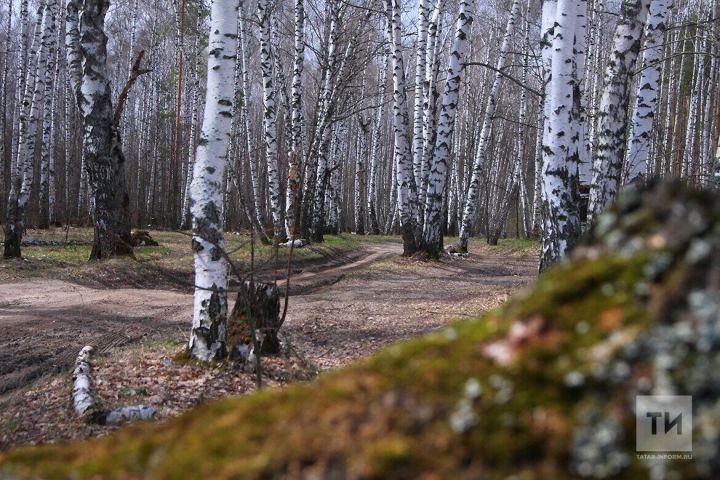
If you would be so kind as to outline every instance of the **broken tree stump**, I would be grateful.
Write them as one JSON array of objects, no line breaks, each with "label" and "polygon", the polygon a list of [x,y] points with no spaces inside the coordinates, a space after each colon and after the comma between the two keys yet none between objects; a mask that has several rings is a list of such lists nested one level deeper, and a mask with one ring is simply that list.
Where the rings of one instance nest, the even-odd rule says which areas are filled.
[{"label": "broken tree stump", "polygon": [[260,352],[264,354],[276,354],[280,352],[280,345],[278,337],[278,333],[281,325],[279,292],[277,286],[271,283],[259,282],[246,282],[241,283],[236,302],[228,321],[228,344],[231,352],[250,352],[253,348],[253,343],[250,319],[261,345]]},{"label": "broken tree stump", "polygon": [[154,240],[147,230],[133,230],[131,234],[131,243],[133,247],[142,246],[140,245],[149,246],[159,246],[158,242]]}]

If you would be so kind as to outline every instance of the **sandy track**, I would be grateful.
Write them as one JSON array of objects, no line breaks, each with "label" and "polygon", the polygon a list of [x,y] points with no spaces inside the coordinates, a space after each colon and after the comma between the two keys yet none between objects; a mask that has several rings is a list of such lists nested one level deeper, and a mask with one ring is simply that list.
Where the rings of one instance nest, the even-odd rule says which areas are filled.
[{"label": "sandy track", "polygon": [[[474,255],[469,258],[452,260],[446,258],[436,263],[419,263],[409,259],[399,259],[395,256],[392,261],[375,263],[354,272],[346,271],[347,275],[341,282],[297,296],[291,296],[287,318],[283,331],[302,354],[321,369],[333,368],[369,354],[387,344],[405,338],[422,334],[440,328],[450,320],[472,317],[483,311],[496,306],[513,293],[536,278],[537,257],[503,257],[495,255]],[[397,254],[401,253],[401,245],[395,245],[391,252]],[[390,252],[378,252],[375,262]]]},{"label": "sandy track", "polygon": [[[475,255],[467,259],[447,260],[433,264],[419,264],[410,260],[395,260],[401,251],[399,243],[366,243],[362,255],[347,256],[347,263],[301,272],[293,277],[289,313],[283,332],[299,352],[321,369],[332,368],[369,353],[392,341],[438,328],[450,319],[473,315],[500,302],[510,293],[535,278],[536,259],[531,257],[509,257]],[[82,346],[90,344],[103,351],[147,338],[182,338],[187,335],[192,311],[192,295],[175,291],[138,289],[96,289],[58,280],[38,280],[0,285],[0,394],[16,388],[41,375],[69,367]],[[394,260],[379,261],[389,257]]]},{"label": "sandy track", "polygon": [[132,289],[103,290],[85,287],[58,280],[33,281],[0,285],[0,328],[3,333],[0,339],[0,393],[13,389],[40,375],[69,367],[82,345],[93,345],[103,351],[148,337],[158,337],[184,334],[192,311],[192,296],[172,291]]}]

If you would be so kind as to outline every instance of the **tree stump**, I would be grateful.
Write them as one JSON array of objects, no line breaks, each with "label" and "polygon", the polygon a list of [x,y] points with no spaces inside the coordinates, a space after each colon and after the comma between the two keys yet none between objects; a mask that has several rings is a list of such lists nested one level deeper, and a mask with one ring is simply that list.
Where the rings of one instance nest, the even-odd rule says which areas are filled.
[{"label": "tree stump", "polygon": [[276,354],[280,352],[278,333],[280,326],[280,304],[278,288],[273,283],[255,282],[245,282],[241,283],[236,302],[228,321],[228,343],[231,352],[244,351],[249,351],[253,349],[253,342],[249,319],[253,322],[252,324],[257,335],[258,341],[261,345],[260,352],[264,354]]},{"label": "tree stump", "polygon": [[147,246],[159,246],[158,242],[154,240],[147,230],[132,230],[131,236],[132,246],[135,247],[142,245]]}]

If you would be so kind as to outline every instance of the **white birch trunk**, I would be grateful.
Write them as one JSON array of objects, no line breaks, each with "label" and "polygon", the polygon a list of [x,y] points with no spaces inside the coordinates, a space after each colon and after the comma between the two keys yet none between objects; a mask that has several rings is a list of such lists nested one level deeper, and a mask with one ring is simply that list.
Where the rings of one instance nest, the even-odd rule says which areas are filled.
[{"label": "white birch trunk", "polygon": [[284,242],[284,234],[282,214],[280,204],[280,185],[278,167],[277,116],[277,110],[275,80],[273,69],[273,60],[271,50],[272,18],[269,0],[259,0],[258,5],[258,15],[260,26],[260,50],[263,90],[264,122],[263,120],[265,149],[267,165],[269,202],[272,217],[274,236],[274,243]]},{"label": "white birch trunk", "polygon": [[672,5],[672,0],[651,0],[645,32],[642,71],[638,84],[629,137],[625,165],[626,172],[625,183],[633,183],[646,175],[653,124],[657,108],[658,94],[662,63],[663,45],[663,40],[667,17]]},{"label": "white birch trunk", "polygon": [[208,49],[207,88],[205,108],[200,139],[198,145],[191,189],[191,213],[193,220],[193,231],[192,244],[194,253],[195,277],[194,309],[192,329],[189,344],[189,351],[194,358],[206,361],[225,356],[227,336],[227,266],[224,254],[224,238],[221,222],[223,209],[222,200],[224,186],[223,181],[231,127],[234,96],[232,90],[226,87],[232,84],[237,45],[238,2],[231,0],[214,0],[211,9],[211,24]]},{"label": "white birch trunk", "polygon": [[254,212],[256,220],[259,225],[264,225],[264,211],[258,171],[254,153],[254,146],[251,134],[249,110],[248,107],[250,90],[248,50],[246,24],[242,14],[244,5],[243,0],[241,0],[239,12],[239,30],[240,34],[239,41],[240,42],[239,49],[242,62],[241,77],[241,108],[240,113],[242,117],[241,121],[246,142],[246,154],[250,172]]},{"label": "white birch trunk", "polygon": [[304,0],[295,0],[294,9],[295,18],[294,27],[294,61],[291,91],[291,125],[290,146],[288,154],[288,180],[286,196],[286,219],[285,224],[287,237],[291,240],[296,236],[297,220],[296,209],[301,186],[301,159],[303,155],[302,143],[303,125],[302,92],[302,76],[304,64],[304,51],[305,47],[304,32],[305,19]]},{"label": "white birch trunk", "polygon": [[603,209],[615,197],[619,184],[626,143],[627,111],[629,103],[631,76],[635,68],[637,57],[640,50],[642,34],[649,7],[650,0],[623,0],[613,40],[613,49],[605,72],[603,92],[598,110],[597,144],[593,164],[593,177],[590,194],[590,202],[588,214],[589,220]]},{"label": "white birch trunk", "polygon": [[30,196],[34,174],[34,161],[36,140],[35,136],[39,114],[38,109],[44,93],[45,74],[47,53],[46,49],[50,19],[50,13],[42,2],[37,12],[41,20],[36,27],[30,59],[34,61],[33,69],[28,68],[28,77],[25,83],[25,90],[20,108],[20,116],[16,168],[17,168],[16,179],[12,185],[6,213],[4,252],[3,257],[8,258],[19,258],[21,254],[21,243],[25,228],[26,210]]},{"label": "white birch trunk", "polygon": [[40,228],[47,228],[51,220],[51,213],[54,206],[54,168],[53,135],[53,97],[56,59],[55,55],[57,4],[57,0],[48,0],[46,7],[47,23],[42,40],[43,44],[42,48],[46,50],[46,66],[44,74],[43,111],[40,164],[41,168],[40,175]]},{"label": "white birch trunk", "polygon": [[577,0],[558,0],[553,33],[550,87],[547,92],[546,103],[550,103],[547,133],[547,143],[543,145],[543,232],[540,265],[541,272],[564,256],[574,245],[580,233],[577,192],[578,170],[578,157],[575,151],[571,134],[573,127],[573,93],[576,87],[577,73],[573,68],[574,55],[573,48],[577,17]]},{"label": "white birch trunk", "polygon": [[[421,186],[422,163],[424,143],[423,126],[424,84],[426,76],[426,62],[428,35],[428,17],[429,11],[428,0],[419,0],[418,8],[416,50],[415,87],[415,94],[413,116],[413,135],[412,139],[413,171],[415,178],[415,185]],[[419,203],[422,205],[424,201],[421,188],[418,192]]]},{"label": "white birch trunk", "polygon": [[403,240],[403,255],[407,256],[414,254],[417,248],[416,235],[417,191],[413,171],[413,166],[408,137],[408,116],[407,97],[405,87],[405,73],[401,39],[402,33],[401,10],[399,0],[386,0],[386,10],[390,18],[390,35],[392,52],[393,72],[393,119],[394,141],[394,155],[396,167],[397,201]]},{"label": "white birch trunk", "polygon": [[382,141],[382,134],[384,129],[385,97],[388,56],[387,47],[384,53],[380,56],[378,80],[378,90],[377,103],[378,107],[376,108],[370,156],[370,170],[367,203],[369,226],[371,234],[376,235],[380,233],[378,214],[377,209],[378,191],[377,182],[380,159],[380,145]]},{"label": "white birch trunk", "polygon": [[520,3],[519,0],[513,0],[506,28],[495,67],[496,71],[491,89],[489,93],[482,124],[479,142],[474,160],[471,179],[467,189],[467,195],[464,206],[460,232],[460,251],[466,252],[471,229],[475,220],[479,186],[485,164],[488,145],[492,128],[492,122],[497,104],[497,98],[502,79],[501,72],[505,65],[508,51],[510,46],[510,39],[513,32]]},{"label": "white birch trunk", "polygon": [[425,205],[423,232],[423,249],[432,256],[438,256],[442,250],[442,228],[444,220],[442,213],[442,209],[447,180],[447,175],[451,151],[451,145],[459,96],[460,81],[473,19],[474,0],[461,0],[456,28],[447,68],[447,78],[442,98],[440,114],[437,131],[437,137],[431,166],[429,172],[428,184]]}]

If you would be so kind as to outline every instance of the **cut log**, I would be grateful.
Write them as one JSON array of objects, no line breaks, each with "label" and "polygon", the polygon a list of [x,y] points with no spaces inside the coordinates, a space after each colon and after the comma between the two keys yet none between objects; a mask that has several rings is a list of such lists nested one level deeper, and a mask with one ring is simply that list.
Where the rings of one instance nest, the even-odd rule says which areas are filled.
[{"label": "cut log", "polygon": [[73,386],[72,399],[74,411],[78,417],[84,418],[90,421],[95,421],[104,414],[99,406],[95,392],[90,359],[94,350],[92,346],[84,346],[78,354],[73,372]]},{"label": "cut log", "polygon": [[90,423],[106,424],[116,424],[136,420],[148,420],[154,417],[157,410],[151,406],[139,405],[122,407],[109,411],[102,408],[102,404],[95,391],[92,370],[91,357],[94,351],[93,346],[84,346],[77,357],[73,374],[73,390],[72,397],[73,407],[76,415]]}]

